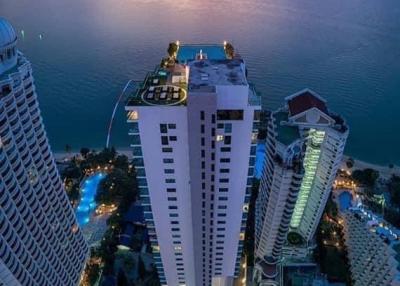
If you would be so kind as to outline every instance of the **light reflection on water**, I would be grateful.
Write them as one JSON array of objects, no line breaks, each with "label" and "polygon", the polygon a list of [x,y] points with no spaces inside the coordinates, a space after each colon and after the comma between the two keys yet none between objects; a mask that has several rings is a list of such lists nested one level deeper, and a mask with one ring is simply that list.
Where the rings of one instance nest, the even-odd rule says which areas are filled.
[{"label": "light reflection on water", "polygon": [[[298,1],[248,0],[197,1],[193,0],[174,1],[170,0],[77,0],[63,1],[41,0],[34,1],[26,0],[10,1],[0,0],[1,15],[10,19],[17,29],[25,31],[25,39],[19,45],[32,62],[42,111],[50,140],[54,150],[63,150],[66,143],[78,150],[81,146],[96,147],[104,146],[108,121],[116,98],[126,82],[131,78],[142,79],[147,71],[153,69],[163,55],[170,41],[220,43],[224,40],[231,41],[247,62],[250,78],[264,95],[264,107],[275,109],[282,103],[285,96],[305,87],[310,87],[326,97],[332,110],[344,115],[352,127],[347,152],[359,158],[382,163],[395,162],[400,163],[400,133],[400,121],[397,112],[400,108],[399,90],[400,86],[400,6],[397,0],[365,1],[359,0],[302,0]],[[121,108],[117,118],[112,144],[128,148],[127,129]]]}]

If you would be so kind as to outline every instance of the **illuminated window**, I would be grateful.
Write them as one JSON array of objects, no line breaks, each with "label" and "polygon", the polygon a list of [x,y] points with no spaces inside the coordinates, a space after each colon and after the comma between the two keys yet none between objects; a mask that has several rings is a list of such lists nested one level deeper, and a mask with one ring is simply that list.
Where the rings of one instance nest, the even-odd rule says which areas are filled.
[{"label": "illuminated window", "polygon": [[216,141],[219,142],[224,140],[224,136],[222,135],[217,135],[216,137]]},{"label": "illuminated window", "polygon": [[138,113],[135,109],[134,111],[129,111],[128,114],[128,120],[138,120]]}]

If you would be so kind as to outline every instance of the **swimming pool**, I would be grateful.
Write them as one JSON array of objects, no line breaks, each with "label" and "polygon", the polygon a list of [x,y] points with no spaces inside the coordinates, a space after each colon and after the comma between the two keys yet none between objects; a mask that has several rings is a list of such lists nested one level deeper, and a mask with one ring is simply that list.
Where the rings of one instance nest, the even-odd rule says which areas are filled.
[{"label": "swimming pool", "polygon": [[207,55],[207,59],[214,60],[219,60],[226,59],[225,51],[223,45],[181,45],[179,48],[177,55],[177,60],[181,63],[187,62],[189,60],[193,60],[195,59],[197,54],[199,54],[201,49],[203,54]]},{"label": "swimming pool", "polygon": [[348,209],[350,206],[351,208],[352,194],[347,191],[342,191],[339,196],[338,199],[341,211]]},{"label": "swimming pool", "polygon": [[95,197],[99,183],[104,178],[105,174],[101,173],[97,173],[93,175],[85,179],[85,180],[81,187],[81,198],[78,206],[76,210],[76,216],[79,226],[82,226],[86,224],[90,221],[90,216],[96,207]]},{"label": "swimming pool", "polygon": [[259,178],[260,180],[263,169],[266,147],[264,142],[262,142],[257,144],[256,155],[255,168],[254,175],[258,180]]}]

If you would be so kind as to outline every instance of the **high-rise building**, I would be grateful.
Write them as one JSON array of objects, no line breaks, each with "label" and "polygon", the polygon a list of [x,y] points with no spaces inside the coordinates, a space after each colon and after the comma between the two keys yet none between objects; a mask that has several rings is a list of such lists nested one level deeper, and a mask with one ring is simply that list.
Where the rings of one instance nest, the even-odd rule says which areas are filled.
[{"label": "high-rise building", "polygon": [[255,235],[256,239],[255,254],[257,263],[255,279],[259,282],[264,281],[262,285],[276,285],[279,281],[279,270],[278,265],[282,255],[282,250],[284,246],[289,244],[290,254],[294,256],[299,249],[300,255],[304,255],[303,247],[295,248],[290,245],[306,244],[312,239],[331,191],[334,180],[341,161],[348,133],[348,129],[343,119],[339,116],[328,111],[325,100],[311,90],[306,89],[286,98],[286,106],[271,114],[268,122],[266,146],[267,153],[262,176],[259,194],[256,204],[256,220]]},{"label": "high-rise building", "polygon": [[134,85],[126,105],[135,165],[156,265],[162,285],[210,285],[233,280],[239,272],[254,167],[260,110],[260,99],[248,82],[245,62],[237,56],[232,58],[225,45],[179,45],[175,58],[147,75],[145,81]]},{"label": "high-rise building", "polygon": [[384,285],[400,285],[400,245],[397,234],[397,230],[393,230],[388,226],[386,222],[369,212],[361,208],[352,208],[340,214],[341,218],[339,221],[343,226],[344,240],[346,246],[350,268],[351,276],[355,286],[369,285],[373,286]]},{"label": "high-rise building", "polygon": [[68,285],[75,286],[79,282],[80,276],[88,251],[87,245],[77,225],[76,220],[57,170],[47,139],[39,109],[30,62],[16,49],[17,37],[11,25],[5,20],[0,17],[0,285]]}]

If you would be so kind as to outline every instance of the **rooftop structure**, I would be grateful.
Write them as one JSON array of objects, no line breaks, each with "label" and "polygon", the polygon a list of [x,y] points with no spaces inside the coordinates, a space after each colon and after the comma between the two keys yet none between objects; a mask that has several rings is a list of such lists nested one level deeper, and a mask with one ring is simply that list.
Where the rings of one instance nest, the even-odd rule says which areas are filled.
[{"label": "rooftop structure", "polygon": [[243,60],[237,59],[230,60],[198,60],[189,62],[190,71],[189,78],[189,89],[192,90],[200,89],[204,86],[227,85],[248,85],[247,81],[244,68],[244,64]]},{"label": "rooftop structure", "polygon": [[254,167],[261,105],[259,95],[247,81],[244,62],[239,58],[227,59],[224,45],[177,45],[172,43],[168,50],[170,55],[131,92],[126,106],[135,166],[143,209],[155,263],[162,285],[195,286],[228,285],[240,275],[242,254]]},{"label": "rooftop structure", "polygon": [[186,104],[187,94],[188,72],[188,67],[180,64],[175,64],[174,66],[166,68],[158,67],[153,72],[149,72],[143,82],[137,82],[131,83],[129,90],[128,88],[129,98],[127,105],[135,106],[136,105],[146,105],[151,106],[162,105],[177,106]]}]

